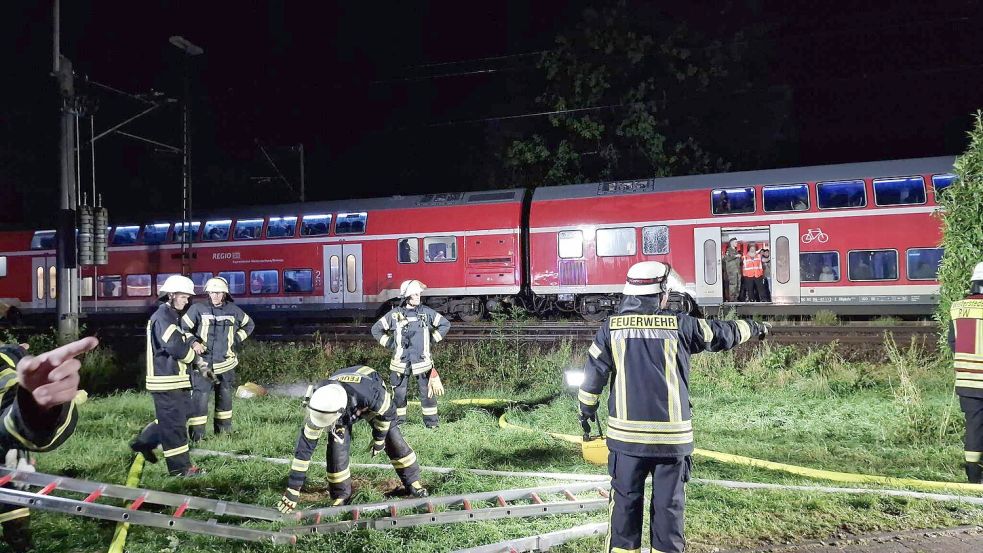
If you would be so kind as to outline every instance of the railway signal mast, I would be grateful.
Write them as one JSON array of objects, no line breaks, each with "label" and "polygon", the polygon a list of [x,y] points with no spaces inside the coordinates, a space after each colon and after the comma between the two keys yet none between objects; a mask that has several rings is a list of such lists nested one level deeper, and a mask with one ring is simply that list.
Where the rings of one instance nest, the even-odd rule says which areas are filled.
[{"label": "railway signal mast", "polygon": [[181,273],[188,276],[191,272],[191,250],[193,237],[191,229],[192,209],[192,189],[189,121],[190,113],[190,79],[189,72],[190,58],[203,54],[204,50],[181,36],[171,36],[169,42],[185,54],[184,67],[184,96],[182,110],[183,161],[182,166],[183,185],[182,190],[182,214],[183,220],[181,236]]},{"label": "railway signal mast", "polygon": [[57,79],[61,98],[60,183],[56,254],[56,309],[59,340],[64,343],[76,340],[78,336],[79,303],[77,294],[78,272],[76,258],[75,218],[77,205],[75,160],[76,118],[77,109],[72,66],[71,61],[60,55],[60,1],[55,0],[53,14],[53,76]]}]

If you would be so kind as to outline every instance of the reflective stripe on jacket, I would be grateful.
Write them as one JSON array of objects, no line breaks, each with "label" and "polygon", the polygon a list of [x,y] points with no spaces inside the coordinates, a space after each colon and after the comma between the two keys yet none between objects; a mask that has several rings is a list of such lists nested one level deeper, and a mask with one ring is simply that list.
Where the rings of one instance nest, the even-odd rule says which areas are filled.
[{"label": "reflective stripe on jacket", "polygon": [[390,364],[390,370],[401,373],[421,374],[433,368],[431,344],[441,341],[446,335],[450,327],[449,321],[439,313],[423,304],[415,308],[407,307],[398,307],[393,309],[373,325],[372,330],[373,337],[382,345],[392,350],[393,354]]},{"label": "reflective stripe on jacket", "polygon": [[215,306],[209,302],[193,304],[181,319],[182,330],[192,334],[206,346],[207,350],[203,356],[211,365],[215,374],[220,374],[233,369],[238,365],[237,353],[242,342],[246,340],[256,327],[253,320],[234,303],[226,301],[220,306]]},{"label": "reflective stripe on jacket", "polygon": [[192,336],[181,329],[178,312],[164,302],[148,321],[146,332],[146,387],[149,392],[191,388],[190,377],[188,373],[188,365],[194,361],[196,355],[192,347],[194,340]]},{"label": "reflective stripe on jacket", "polygon": [[955,384],[956,393],[961,396],[983,398],[983,295],[973,295],[952,304],[950,310],[951,320],[949,335],[949,343],[953,352],[956,377]]}]

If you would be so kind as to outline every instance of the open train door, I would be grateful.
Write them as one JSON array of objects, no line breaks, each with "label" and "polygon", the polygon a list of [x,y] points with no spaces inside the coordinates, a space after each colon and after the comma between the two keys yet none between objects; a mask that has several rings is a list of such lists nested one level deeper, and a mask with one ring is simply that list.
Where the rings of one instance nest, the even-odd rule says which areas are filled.
[{"label": "open train door", "polygon": [[719,305],[723,303],[723,288],[721,268],[721,227],[716,227],[694,228],[695,270],[695,286],[696,300],[701,307]]},{"label": "open train door", "polygon": [[325,281],[324,292],[327,309],[354,308],[360,308],[364,302],[362,284],[362,244],[338,244],[334,245],[323,246],[323,257]]},{"label": "open train door", "polygon": [[800,299],[799,231],[799,226],[796,222],[787,224],[770,224],[771,262],[772,272],[770,276],[772,304],[797,304]]}]

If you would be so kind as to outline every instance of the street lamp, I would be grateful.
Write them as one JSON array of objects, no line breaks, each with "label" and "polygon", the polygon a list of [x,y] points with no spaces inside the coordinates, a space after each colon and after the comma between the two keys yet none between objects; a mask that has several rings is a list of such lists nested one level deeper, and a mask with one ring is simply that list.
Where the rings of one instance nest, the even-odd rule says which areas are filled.
[{"label": "street lamp", "polygon": [[203,54],[204,50],[181,36],[176,35],[169,38],[169,42],[183,52],[186,56],[184,66],[184,98],[182,114],[183,154],[183,195],[183,218],[181,238],[181,273],[190,277],[190,251],[192,238],[188,235],[192,216],[192,195],[190,165],[190,146],[189,117],[190,91],[189,62],[190,58]]}]

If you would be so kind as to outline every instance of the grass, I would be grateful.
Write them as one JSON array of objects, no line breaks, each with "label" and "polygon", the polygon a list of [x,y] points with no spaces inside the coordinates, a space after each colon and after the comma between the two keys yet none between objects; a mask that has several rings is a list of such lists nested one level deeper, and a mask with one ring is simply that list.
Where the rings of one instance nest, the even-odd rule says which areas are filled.
[{"label": "grass", "polygon": [[[752,351],[697,355],[690,381],[698,447],[822,469],[957,482],[962,481],[962,419],[952,395],[951,367],[917,349],[888,343],[885,362],[877,364],[844,362],[833,345],[806,350],[766,345]],[[911,499],[837,495],[785,490],[730,490],[703,484],[688,488],[687,535],[692,552],[829,538],[840,534],[977,524],[983,519],[983,507]],[[423,429],[418,408],[411,408],[405,435],[424,465],[530,471],[556,471],[604,474],[606,468],[584,464],[577,446],[553,439],[542,432],[498,429],[496,411],[442,403],[442,426],[436,432]],[[516,347],[504,333],[500,339],[439,349],[438,365],[450,391],[446,397],[538,398],[559,391],[562,368],[579,363],[583,353],[566,343],[551,351],[534,346]],[[131,457],[126,443],[154,413],[148,395],[126,391],[83,404],[77,434],[57,451],[40,456],[39,470],[106,482],[123,482]],[[361,531],[302,539],[295,550],[435,552],[453,550],[605,520],[603,513],[383,531]],[[283,489],[288,467],[257,461],[198,458],[210,473],[200,480],[185,481],[168,478],[162,465],[150,465],[144,474],[143,487],[273,506]],[[205,440],[204,448],[289,459],[304,415],[298,399],[267,397],[236,401],[236,434]],[[326,369],[377,356],[371,349],[327,347],[323,344],[255,348],[243,372],[267,383],[278,363],[298,363],[280,372],[283,379],[319,378]],[[107,548],[114,528],[110,523],[35,512],[35,535],[39,551],[91,551]],[[131,526],[128,552],[190,551],[244,552],[288,550]],[[536,407],[509,409],[509,421],[536,429],[579,434],[574,398],[562,395]],[[479,477],[461,471],[445,475],[424,472],[424,483],[437,495],[537,485],[535,480]],[[786,474],[724,464],[696,457],[694,477],[811,485],[837,485]],[[392,470],[353,470],[357,502],[377,501],[398,486]],[[322,505],[326,494],[323,444],[316,453],[301,506]],[[354,430],[353,462],[372,462],[368,453],[369,430],[363,423]],[[566,552],[599,551],[601,538],[587,538],[553,549]]]}]

